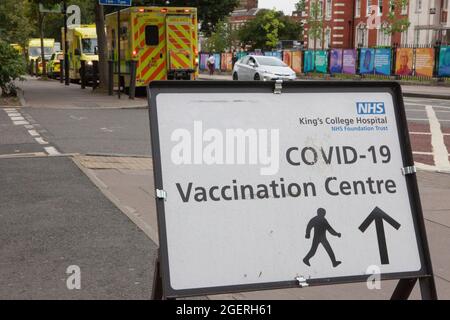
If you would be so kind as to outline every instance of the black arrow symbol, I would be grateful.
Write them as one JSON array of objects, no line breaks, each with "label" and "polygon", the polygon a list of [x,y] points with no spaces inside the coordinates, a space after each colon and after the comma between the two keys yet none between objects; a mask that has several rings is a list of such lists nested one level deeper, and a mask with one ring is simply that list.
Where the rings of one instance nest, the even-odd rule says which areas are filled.
[{"label": "black arrow symbol", "polygon": [[386,265],[384,264],[389,264],[389,260],[386,242],[383,220],[390,224],[394,228],[397,230],[402,226],[395,220],[378,207],[375,207],[369,215],[359,227],[360,231],[364,233],[369,226],[375,221],[377,235],[380,254],[381,264]]}]

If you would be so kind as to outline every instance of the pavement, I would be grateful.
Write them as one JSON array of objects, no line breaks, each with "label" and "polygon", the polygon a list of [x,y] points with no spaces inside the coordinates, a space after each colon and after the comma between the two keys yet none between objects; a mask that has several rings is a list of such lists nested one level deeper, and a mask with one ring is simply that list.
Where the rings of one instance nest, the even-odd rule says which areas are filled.
[{"label": "pavement", "polygon": [[68,86],[56,80],[40,80],[34,77],[26,76],[24,81],[17,84],[21,89],[22,93],[21,99],[23,106],[37,108],[62,108],[69,109],[73,108],[77,109],[84,108],[142,108],[147,107],[147,99],[142,97],[137,97],[131,101],[128,96],[122,93],[119,100],[117,95],[109,96],[103,92],[100,92],[89,87],[85,89],[81,89],[80,85],[72,83]]},{"label": "pavement", "polygon": [[[450,100],[450,86],[433,86],[425,85],[421,86],[417,85],[409,85],[401,84],[403,93],[405,97],[423,98],[434,99],[443,99]],[[216,74],[212,76],[208,74],[200,74],[199,80],[210,81],[215,80],[228,81],[232,80],[232,76],[229,74]],[[340,81],[339,79],[335,81]],[[301,80],[301,78],[298,79]]]}]

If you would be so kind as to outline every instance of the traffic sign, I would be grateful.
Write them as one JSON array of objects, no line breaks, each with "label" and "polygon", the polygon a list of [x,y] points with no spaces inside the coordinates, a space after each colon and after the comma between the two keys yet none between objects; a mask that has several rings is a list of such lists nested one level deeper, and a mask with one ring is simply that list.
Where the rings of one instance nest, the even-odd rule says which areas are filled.
[{"label": "traffic sign", "polygon": [[[382,279],[427,278],[432,273],[407,126],[400,86],[394,83],[325,82],[264,83],[239,81],[198,83],[152,82],[150,86],[150,115],[160,237],[161,265],[165,296],[171,297],[228,292],[366,281],[374,270],[379,270]],[[429,292],[433,293],[433,282]]]},{"label": "traffic sign", "polygon": [[132,0],[99,0],[99,4],[102,5],[123,6],[131,6],[132,4]]}]

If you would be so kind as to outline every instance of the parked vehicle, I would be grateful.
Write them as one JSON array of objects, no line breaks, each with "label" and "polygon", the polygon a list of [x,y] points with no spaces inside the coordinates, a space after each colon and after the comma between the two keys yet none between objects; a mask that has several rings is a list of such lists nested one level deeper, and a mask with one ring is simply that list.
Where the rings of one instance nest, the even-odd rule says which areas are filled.
[{"label": "parked vehicle", "polygon": [[51,78],[58,78],[60,74],[61,67],[60,64],[60,60],[64,60],[64,56],[63,52],[57,52],[53,54],[52,55],[50,59],[47,63],[47,75]]},{"label": "parked vehicle", "polygon": [[[197,9],[188,7],[133,7],[120,10],[120,47],[121,75],[120,82],[123,87],[128,87],[130,83],[130,61],[137,61],[136,80],[136,87],[144,87],[154,80],[171,80],[175,79],[194,80],[198,75],[198,32]],[[118,61],[117,31],[117,12],[109,14],[105,17],[109,58],[114,61]],[[114,83],[118,85],[117,64],[114,64]]]},{"label": "parked vehicle", "polygon": [[[88,82],[94,79],[93,61],[98,61],[98,50],[96,29],[96,25],[79,25],[75,26],[69,26],[67,32],[69,68],[69,79],[76,82],[81,80],[80,70],[81,72],[81,62],[84,61],[86,68],[86,78]],[[64,30],[62,27],[62,39],[63,49],[65,44],[64,37]]]},{"label": "parked vehicle", "polygon": [[[38,70],[35,70],[36,59],[42,60],[41,50],[41,38],[34,38],[29,40],[27,49],[28,57],[28,63],[31,69],[38,74],[42,74],[43,69],[43,65],[42,61],[39,64]],[[54,52],[54,48],[55,40],[50,38],[45,38],[47,39],[43,39],[44,49],[44,57],[46,61],[49,59]]]},{"label": "parked vehicle", "polygon": [[274,57],[266,56],[248,55],[237,61],[233,69],[233,80],[261,80],[265,81],[272,80],[296,80],[296,73],[291,68],[278,58]]}]

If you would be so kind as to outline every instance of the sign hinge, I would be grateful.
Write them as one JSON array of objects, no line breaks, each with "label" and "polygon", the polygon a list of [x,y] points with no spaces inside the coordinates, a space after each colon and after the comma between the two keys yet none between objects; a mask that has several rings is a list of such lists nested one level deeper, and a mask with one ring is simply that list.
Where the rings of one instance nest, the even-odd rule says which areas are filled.
[{"label": "sign hinge", "polygon": [[299,276],[295,278],[298,282],[298,284],[301,288],[308,287],[309,285],[306,280],[303,276]]},{"label": "sign hinge", "polygon": [[156,189],[156,198],[158,199],[162,199],[167,200],[167,195],[166,191],[160,189]]},{"label": "sign hinge", "polygon": [[282,85],[283,81],[281,80],[276,80],[275,84],[274,93],[275,94],[281,94],[282,90]]},{"label": "sign hinge", "polygon": [[408,167],[403,167],[402,170],[402,174],[405,175],[411,175],[416,173],[417,171],[416,167],[414,166],[406,166]]}]

